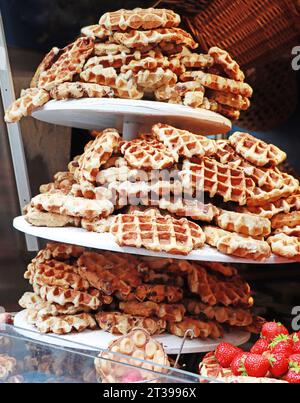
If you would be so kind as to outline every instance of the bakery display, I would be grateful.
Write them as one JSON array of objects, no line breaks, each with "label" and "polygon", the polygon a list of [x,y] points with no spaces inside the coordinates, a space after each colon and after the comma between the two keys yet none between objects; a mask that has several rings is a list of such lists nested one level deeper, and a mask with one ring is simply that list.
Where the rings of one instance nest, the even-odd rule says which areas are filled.
[{"label": "bakery display", "polygon": [[43,333],[67,334],[74,331],[80,332],[88,329],[92,330],[98,328],[116,334],[125,335],[136,328],[142,328],[152,336],[167,332],[182,338],[188,329],[194,329],[194,338],[220,338],[226,331],[235,328],[260,332],[261,322],[251,311],[253,300],[249,285],[240,277],[234,267],[222,264],[196,263],[180,260],[148,258],[110,252],[95,252],[69,245],[49,243],[45,248],[41,250],[28,266],[25,276],[33,287],[34,292],[26,292],[19,301],[20,306],[26,310],[27,321]]},{"label": "bakery display", "polygon": [[299,348],[299,334],[295,333],[289,334],[288,330],[280,323],[272,322],[266,322],[262,327],[260,338],[252,347],[250,352],[246,352],[228,343],[220,343],[215,352],[208,353],[201,362],[199,367],[200,375],[219,379],[224,382],[235,383],[300,383],[300,374],[299,365],[300,361]]},{"label": "bakery display", "polygon": [[259,140],[247,133],[235,132],[226,140],[215,140],[161,123],[156,123],[150,133],[144,133],[133,140],[125,141],[115,129],[106,129],[102,132],[93,132],[93,139],[86,145],[82,154],[71,161],[66,172],[57,172],[52,183],[40,186],[41,194],[34,197],[24,211],[26,220],[33,226],[56,227],[73,226],[100,233],[110,232],[118,245],[146,249],[156,252],[165,252],[175,255],[187,255],[194,250],[199,250],[206,244],[227,255],[256,261],[264,261],[273,254],[296,260],[299,256],[298,234],[299,220],[299,181],[291,175],[281,170],[278,164],[286,158],[286,154],[275,146]]},{"label": "bakery display", "polygon": [[179,27],[181,20],[179,15],[169,9],[145,9],[137,8],[133,10],[121,10],[103,14],[98,24],[82,28],[80,37],[62,49],[55,47],[47,54],[39,66],[31,82],[31,87],[21,93],[20,98],[11,105],[6,112],[5,119],[7,123],[15,123],[52,99],[57,100],[112,97],[130,99],[145,99],[180,104],[194,108],[202,108],[218,112],[234,120],[239,118],[240,112],[250,107],[251,87],[244,82],[245,76],[237,62],[224,50],[217,47],[210,48],[207,54],[202,54],[198,45],[190,34]]}]

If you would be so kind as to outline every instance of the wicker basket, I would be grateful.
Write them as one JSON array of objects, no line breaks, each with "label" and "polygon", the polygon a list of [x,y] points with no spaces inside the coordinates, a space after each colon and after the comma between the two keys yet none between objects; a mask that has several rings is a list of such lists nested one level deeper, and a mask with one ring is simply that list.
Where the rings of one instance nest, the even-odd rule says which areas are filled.
[{"label": "wicker basket", "polygon": [[[252,66],[257,63],[268,59],[288,50],[298,42],[300,31],[300,15],[297,0],[213,0],[209,1],[203,0],[190,0],[184,1],[166,0],[161,4],[178,9],[182,13],[184,22],[205,51],[212,46],[219,46],[229,51],[238,61],[243,66]],[[184,13],[197,13],[197,15],[184,16]]]}]

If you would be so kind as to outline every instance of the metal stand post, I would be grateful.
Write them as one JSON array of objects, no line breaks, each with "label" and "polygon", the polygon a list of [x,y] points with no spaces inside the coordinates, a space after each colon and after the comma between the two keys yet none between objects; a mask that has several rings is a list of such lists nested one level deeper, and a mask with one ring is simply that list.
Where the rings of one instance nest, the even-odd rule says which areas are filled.
[{"label": "metal stand post", "polygon": [[[30,202],[31,195],[26,162],[20,126],[19,124],[8,124],[7,129],[13,164],[20,207],[22,209],[26,204]],[[2,17],[0,13],[0,87],[4,110],[15,100],[15,95],[7,49]],[[37,238],[27,235],[26,236],[27,251],[34,251],[38,250],[38,245]]]}]

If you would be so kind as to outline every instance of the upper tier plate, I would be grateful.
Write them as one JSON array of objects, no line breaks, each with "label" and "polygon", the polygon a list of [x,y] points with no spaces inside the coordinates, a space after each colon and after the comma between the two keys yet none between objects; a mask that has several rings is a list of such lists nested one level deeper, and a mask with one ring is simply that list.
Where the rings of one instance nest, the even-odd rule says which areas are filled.
[{"label": "upper tier plate", "polygon": [[13,224],[15,228],[25,233],[41,238],[53,241],[77,245],[97,249],[107,250],[138,255],[192,260],[199,261],[228,262],[226,263],[269,264],[273,264],[292,263],[293,261],[273,255],[268,259],[262,262],[255,261],[241,258],[237,258],[226,255],[219,252],[214,248],[207,245],[204,248],[192,251],[189,255],[185,256],[169,254],[162,252],[153,252],[144,248],[124,247],[120,247],[114,240],[114,236],[108,233],[101,234],[93,232],[88,232],[81,228],[65,227],[59,228],[36,227],[29,224],[22,215],[19,217],[15,218]]},{"label": "upper tier plate", "polygon": [[160,122],[206,135],[227,133],[232,127],[231,122],[224,117],[216,113],[202,109],[195,109],[186,106],[152,101],[120,99],[96,98],[86,98],[86,99],[59,101],[52,100],[43,107],[35,111],[32,116],[37,119],[49,123],[85,129],[96,130],[101,130],[111,127],[123,132],[124,123],[126,123],[138,125],[140,130],[149,130],[153,124]]},{"label": "upper tier plate", "polygon": [[[49,343],[63,347],[74,348],[74,343],[78,343],[75,347],[81,350],[89,350],[94,351],[106,349],[112,341],[120,337],[104,331],[102,330],[88,330],[78,333],[73,333],[65,335],[47,335],[39,333],[35,327],[27,323],[26,318],[26,310],[20,312],[15,316],[14,323],[17,332],[21,334],[23,329],[28,331],[23,332],[25,336],[34,338],[36,340],[45,343]],[[239,330],[232,330],[231,332],[225,333],[223,337],[217,340],[209,339],[206,340],[196,339],[191,340],[187,339],[184,345],[182,352],[183,354],[192,353],[201,353],[215,350],[218,345],[221,341],[230,343],[238,346],[247,342],[250,337],[250,333]],[[178,354],[182,343],[182,338],[172,335],[166,333],[161,335],[153,336],[158,342],[162,343],[165,349],[168,354]],[[28,329],[32,332],[29,335]]]}]

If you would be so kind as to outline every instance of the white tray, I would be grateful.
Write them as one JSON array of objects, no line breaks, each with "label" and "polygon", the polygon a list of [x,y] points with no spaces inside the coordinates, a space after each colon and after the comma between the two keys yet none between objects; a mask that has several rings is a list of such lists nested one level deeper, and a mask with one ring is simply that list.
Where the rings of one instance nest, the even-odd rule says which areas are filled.
[{"label": "white tray", "polygon": [[227,133],[232,127],[230,120],[214,112],[208,111],[204,109],[195,109],[185,106],[154,101],[96,98],[84,98],[86,99],[59,101],[50,101],[42,107],[33,112],[32,116],[37,119],[49,123],[85,129],[96,130],[103,130],[104,128],[113,127],[121,132],[125,131],[124,135],[126,139],[136,137],[138,133],[134,133],[135,130],[149,130],[153,124],[160,122],[192,131],[196,133],[205,135]]},{"label": "white tray", "polygon": [[262,262],[239,258],[232,257],[219,252],[215,249],[205,244],[204,248],[192,251],[189,255],[185,256],[169,254],[162,252],[153,252],[144,248],[124,247],[120,247],[114,240],[114,236],[108,233],[102,234],[93,232],[89,232],[81,228],[67,227],[59,228],[37,227],[33,226],[27,222],[23,216],[19,216],[13,220],[13,226],[18,230],[30,235],[49,240],[59,242],[78,245],[91,248],[107,250],[138,255],[192,260],[199,261],[228,262],[228,263],[269,264],[273,264],[292,263],[292,260],[282,258],[274,255]]},{"label": "white tray", "polygon": [[[39,333],[35,327],[27,323],[26,318],[26,310],[20,312],[15,316],[14,323],[18,332],[22,334],[22,329],[33,332],[33,333],[26,332],[22,335],[33,338],[38,341],[52,344],[69,348],[74,348],[73,343],[78,343],[77,349],[80,349],[93,351],[107,349],[110,342],[119,337],[111,334],[102,330],[87,330],[80,333],[74,333],[66,335],[52,336],[46,335]],[[234,331],[224,335],[223,339],[211,340],[213,339],[202,340],[198,339],[190,340],[186,340],[182,353],[198,353],[211,351],[215,350],[218,345],[221,341],[225,341],[237,346],[244,344],[250,339],[250,333],[241,331]],[[182,338],[172,335],[167,334],[163,335],[153,336],[156,340],[163,344],[165,349],[168,354],[178,354],[182,343]]]}]

